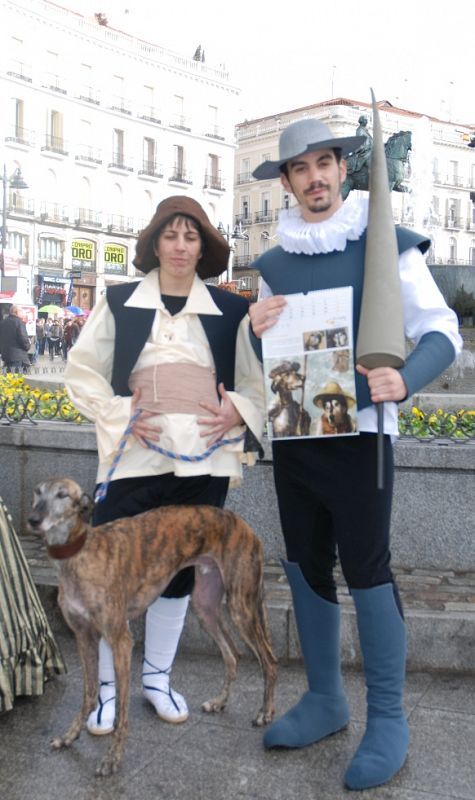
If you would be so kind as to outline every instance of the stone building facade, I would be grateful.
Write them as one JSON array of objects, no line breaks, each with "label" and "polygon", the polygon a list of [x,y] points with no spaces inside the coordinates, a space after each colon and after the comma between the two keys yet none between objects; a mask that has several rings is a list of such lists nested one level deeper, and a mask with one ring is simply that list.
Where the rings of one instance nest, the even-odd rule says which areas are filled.
[{"label": "stone building facade", "polygon": [[[388,102],[378,102],[384,141],[399,131],[411,131],[412,146],[406,166],[402,192],[391,192],[395,222],[426,231],[433,241],[428,258],[428,264],[475,266],[475,149],[468,146],[474,133],[473,128],[394,107]],[[251,172],[265,159],[278,159],[278,141],[281,131],[289,124],[299,119],[313,117],[327,123],[338,136],[355,135],[361,115],[368,119],[367,129],[372,132],[372,110],[370,104],[344,98],[333,100],[238,124],[236,128],[237,147],[235,161],[234,223],[240,225],[246,238],[235,242],[233,276],[243,288],[256,290],[256,278],[249,266],[256,257],[275,243],[279,212],[293,203],[293,198],[285,192],[279,180],[255,181]]]},{"label": "stone building facade", "polygon": [[[0,164],[5,165],[7,250],[19,255],[19,265],[7,262],[2,289],[23,283],[41,304],[68,301],[89,309],[108,284],[129,280],[135,273],[132,263],[137,236],[162,198],[174,194],[188,194],[202,203],[215,225],[232,219],[234,136],[239,92],[224,71],[131,36],[107,25],[99,13],[89,18],[44,0],[0,0],[0,105]],[[11,187],[10,178],[20,171],[28,188],[18,190]]]}]

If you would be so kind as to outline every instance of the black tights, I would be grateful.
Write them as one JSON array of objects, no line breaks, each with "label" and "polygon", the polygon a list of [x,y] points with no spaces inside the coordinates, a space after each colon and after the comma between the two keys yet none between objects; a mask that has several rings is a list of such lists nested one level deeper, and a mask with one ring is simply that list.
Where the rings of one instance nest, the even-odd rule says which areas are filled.
[{"label": "black tights", "polygon": [[333,573],[338,553],[344,577],[349,588],[368,588],[394,581],[390,567],[389,535],[393,481],[393,460],[392,447],[389,437],[385,436],[384,447],[384,467],[385,485],[383,490],[378,490],[376,484],[376,435],[363,433],[358,436],[322,439],[291,440],[273,443],[275,481],[282,528],[286,546],[288,560],[299,564],[305,578],[314,591],[331,602],[336,602],[336,586]]}]

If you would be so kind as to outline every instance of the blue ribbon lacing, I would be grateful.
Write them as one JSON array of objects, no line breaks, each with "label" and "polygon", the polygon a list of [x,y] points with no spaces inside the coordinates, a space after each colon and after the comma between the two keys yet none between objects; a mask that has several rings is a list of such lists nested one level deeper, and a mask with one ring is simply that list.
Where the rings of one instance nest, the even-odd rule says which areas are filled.
[{"label": "blue ribbon lacing", "polygon": [[[237,443],[244,439],[245,434],[241,433],[240,435],[232,438],[223,438],[217,441],[201,454],[196,456],[180,454],[154,444],[147,440],[143,439],[149,449],[153,450],[169,458],[186,462],[198,462],[206,459],[216,450],[224,445]],[[101,502],[105,499],[109,485],[118,464],[122,456],[126,444],[134,426],[142,412],[138,409],[132,416],[121,438],[117,452],[113,460],[104,482],[99,485],[95,494],[95,503]]]}]

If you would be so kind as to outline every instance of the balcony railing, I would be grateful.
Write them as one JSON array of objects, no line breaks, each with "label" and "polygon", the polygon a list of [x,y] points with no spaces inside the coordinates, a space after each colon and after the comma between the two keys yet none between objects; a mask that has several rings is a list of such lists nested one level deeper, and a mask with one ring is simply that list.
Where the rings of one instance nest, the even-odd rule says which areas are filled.
[{"label": "balcony railing", "polygon": [[215,174],[205,172],[203,188],[211,189],[218,191],[225,191],[224,182],[221,176],[221,173]]},{"label": "balcony railing", "polygon": [[129,99],[119,96],[113,96],[110,102],[109,108],[124,114],[131,115],[132,113],[131,101]]},{"label": "balcony railing", "polygon": [[68,152],[64,138],[47,134],[45,137],[44,144],[41,148],[42,151],[47,151],[62,155],[68,155]]},{"label": "balcony railing", "polygon": [[254,219],[255,223],[268,223],[272,222],[273,215],[271,210],[266,211],[255,212]]},{"label": "balcony railing", "polygon": [[11,142],[27,146],[34,146],[35,142],[35,132],[30,130],[25,129],[17,126],[13,126],[9,135],[5,136],[5,142]]},{"label": "balcony railing", "polygon": [[186,117],[182,115],[177,114],[172,116],[170,123],[170,127],[189,132],[191,131],[191,127],[190,118]]},{"label": "balcony railing", "polygon": [[475,231],[475,220],[470,220],[470,218],[467,222],[466,229],[469,231]]},{"label": "balcony railing", "polygon": [[182,168],[174,167],[171,174],[169,177],[169,181],[177,182],[187,184],[192,184],[192,180],[191,173],[187,171]]},{"label": "balcony railing", "polygon": [[47,88],[53,91],[63,94],[67,94],[67,90],[64,78],[56,74],[52,73],[44,73],[42,77],[41,84],[43,88]]},{"label": "balcony railing", "polygon": [[451,229],[460,229],[464,227],[463,221],[461,218],[448,216],[450,217],[445,217],[445,227]]},{"label": "balcony railing", "polygon": [[100,149],[89,145],[83,144],[77,145],[77,152],[75,156],[75,161],[80,161],[87,162],[93,164],[102,164],[102,154]]},{"label": "balcony railing", "polygon": [[250,254],[246,254],[248,255],[244,255],[236,256],[233,260],[233,266],[236,268],[244,268],[250,265],[252,261],[252,258]]},{"label": "balcony railing", "polygon": [[11,215],[19,215],[34,216],[35,212],[35,203],[34,199],[28,199],[22,196],[16,195],[13,199],[9,206],[8,211]]},{"label": "balcony railing", "polygon": [[108,217],[107,229],[110,233],[114,231],[132,233],[134,230],[133,218],[120,215],[113,214]]},{"label": "balcony railing", "polygon": [[108,168],[113,168],[122,170],[130,172],[134,169],[131,162],[127,162],[123,154],[121,153],[113,153],[111,159],[111,160],[108,164]]},{"label": "balcony railing", "polygon": [[100,95],[98,90],[92,86],[84,85],[79,88],[77,96],[80,100],[96,105],[100,105]]},{"label": "balcony railing", "polygon": [[464,186],[464,178],[460,176],[454,175],[445,175],[441,176],[438,182],[443,185],[454,186],[459,188]]},{"label": "balcony railing", "polygon": [[240,225],[238,224],[245,225],[251,225],[252,223],[252,218],[250,213],[249,212],[247,213],[243,213],[235,215],[235,224]]},{"label": "balcony railing", "polygon": [[238,173],[236,182],[237,184],[238,185],[250,182],[254,180],[251,173],[249,172],[245,172],[243,173]]},{"label": "balcony railing", "polygon": [[138,175],[144,175],[157,178],[163,178],[163,165],[157,165],[155,161],[151,161],[145,160],[142,165],[142,169],[138,170]]},{"label": "balcony railing", "polygon": [[59,204],[50,202],[42,201],[40,207],[40,218],[42,222],[52,221],[59,223],[69,223],[69,210],[67,206],[63,206]]},{"label": "balcony railing", "polygon": [[26,64],[20,61],[16,60],[10,61],[7,73],[8,76],[17,78],[25,81],[31,83],[32,81],[32,68],[30,64]]},{"label": "balcony railing", "polygon": [[205,135],[206,137],[221,141],[224,141],[225,138],[223,134],[223,128],[216,126],[209,126]]},{"label": "balcony railing", "polygon": [[58,269],[62,269],[64,261],[63,254],[58,255],[60,256],[52,257],[38,257],[38,266],[54,268]]},{"label": "balcony railing", "polygon": [[102,213],[91,209],[77,208],[75,214],[75,226],[101,228],[102,226]]},{"label": "balcony railing", "polygon": [[137,115],[140,119],[151,122],[157,124],[161,124],[161,115],[157,109],[151,106],[143,106],[138,110]]}]

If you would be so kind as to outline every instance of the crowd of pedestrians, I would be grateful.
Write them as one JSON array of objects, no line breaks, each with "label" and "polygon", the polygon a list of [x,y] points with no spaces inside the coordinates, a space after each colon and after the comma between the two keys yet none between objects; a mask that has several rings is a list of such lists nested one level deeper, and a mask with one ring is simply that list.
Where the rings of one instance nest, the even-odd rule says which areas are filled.
[{"label": "crowd of pedestrians", "polygon": [[40,356],[48,355],[50,360],[57,358],[66,361],[69,350],[76,342],[85,320],[83,317],[64,318],[65,319],[37,317],[35,335],[29,336],[25,324],[21,318],[21,311],[17,306],[12,305],[7,316],[0,321],[0,351],[3,369],[9,372],[27,373]]}]

